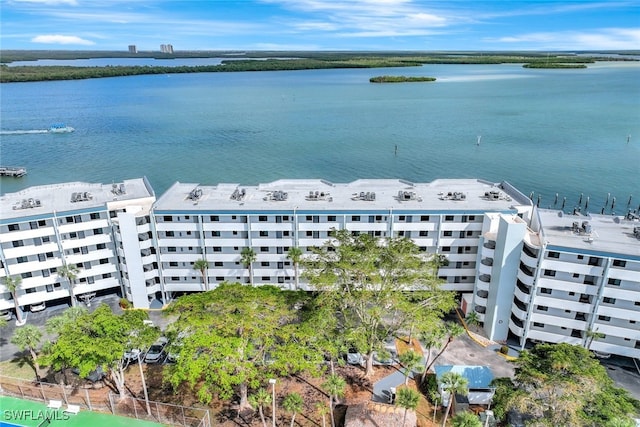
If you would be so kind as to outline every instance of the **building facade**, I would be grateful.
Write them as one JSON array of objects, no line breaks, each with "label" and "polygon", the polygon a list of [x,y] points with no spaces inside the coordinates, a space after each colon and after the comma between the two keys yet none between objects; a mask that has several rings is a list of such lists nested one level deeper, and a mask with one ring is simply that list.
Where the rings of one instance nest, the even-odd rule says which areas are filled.
[{"label": "building facade", "polygon": [[[213,186],[176,183],[157,199],[145,178],[112,185],[77,183],[30,188],[18,193],[4,195],[0,200],[0,277],[20,275],[23,284],[17,295],[20,305],[69,303],[69,282],[56,274],[59,267],[73,263],[80,270],[73,291],[82,300],[99,292],[118,292],[140,308],[159,307],[181,294],[212,289],[222,282],[273,284],[293,290],[296,282],[295,269],[286,252],[294,246],[306,253],[327,241],[333,230],[346,229],[355,234],[367,233],[374,237],[408,237],[426,253],[443,255],[449,263],[438,271],[445,288],[459,292],[465,301],[465,312],[475,311],[488,337],[495,340],[517,339],[522,347],[534,341],[567,342],[586,346],[595,351],[640,358],[640,266],[640,223],[637,217],[567,215],[557,211],[536,209],[530,199],[508,184],[469,179],[415,183],[399,180],[359,180],[349,183],[333,183],[323,180],[280,180],[254,186],[220,184]],[[14,303],[5,288],[0,286],[0,310],[12,309]],[[256,256],[250,267],[243,262],[242,251],[249,247]],[[193,264],[204,258],[209,266],[204,275]],[[300,279],[300,289],[309,290],[309,284]]]}]

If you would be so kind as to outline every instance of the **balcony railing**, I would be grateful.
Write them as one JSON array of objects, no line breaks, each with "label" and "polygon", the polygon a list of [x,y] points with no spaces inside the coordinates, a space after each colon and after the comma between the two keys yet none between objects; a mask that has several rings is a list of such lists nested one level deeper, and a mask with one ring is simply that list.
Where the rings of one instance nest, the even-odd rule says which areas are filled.
[{"label": "balcony railing", "polygon": [[528,295],[530,295],[531,291],[530,288],[519,280],[518,279],[516,284],[519,290],[524,293]]},{"label": "balcony railing", "polygon": [[487,274],[482,274],[479,276],[479,280],[486,283],[490,283],[491,279],[491,275]]}]

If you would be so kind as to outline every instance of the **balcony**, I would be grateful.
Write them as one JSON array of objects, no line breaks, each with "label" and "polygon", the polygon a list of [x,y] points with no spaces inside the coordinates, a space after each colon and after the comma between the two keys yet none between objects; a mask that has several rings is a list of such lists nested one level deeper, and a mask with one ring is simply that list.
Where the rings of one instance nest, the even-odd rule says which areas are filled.
[{"label": "balcony", "polygon": [[514,295],[517,299],[525,304],[529,304],[531,299],[530,294],[523,292],[517,285],[514,291]]},{"label": "balcony", "polygon": [[483,257],[481,261],[482,264],[488,266],[493,266],[493,258],[489,257]]},{"label": "balcony", "polygon": [[494,250],[496,246],[496,242],[492,240],[487,240],[483,245],[483,247],[487,249]]},{"label": "balcony", "polygon": [[509,327],[510,331],[516,335],[516,336],[521,337],[524,335],[524,329],[522,326],[518,326],[511,318],[509,321]]},{"label": "balcony", "polygon": [[491,275],[489,274],[482,274],[479,276],[479,280],[486,283],[490,283],[491,281]]},{"label": "balcony", "polygon": [[532,286],[534,281],[533,277],[528,275],[521,270],[517,272],[517,279],[523,284],[530,287]]},{"label": "balcony", "polygon": [[517,289],[527,295],[530,295],[531,292],[531,288],[519,280],[517,280],[516,285]]},{"label": "balcony", "polygon": [[521,262],[519,266],[519,270],[527,276],[532,277],[533,277],[534,273],[534,271],[523,263]]}]

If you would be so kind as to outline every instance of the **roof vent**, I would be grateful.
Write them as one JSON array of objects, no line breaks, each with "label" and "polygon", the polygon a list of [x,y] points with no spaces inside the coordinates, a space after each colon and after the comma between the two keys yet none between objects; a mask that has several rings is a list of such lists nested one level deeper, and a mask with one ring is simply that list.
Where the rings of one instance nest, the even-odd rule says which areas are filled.
[{"label": "roof vent", "polygon": [[376,199],[376,193],[374,192],[361,192],[359,193],[354,193],[351,198],[352,200],[371,201],[375,201]]},{"label": "roof vent", "polygon": [[17,203],[13,206],[13,210],[17,210],[34,208],[43,206],[41,204],[41,203],[40,199],[28,198],[30,199],[22,199],[22,201]]},{"label": "roof vent", "polygon": [[115,195],[117,196],[118,195],[126,194],[126,191],[124,183],[119,184],[113,183],[111,192]]},{"label": "roof vent", "polygon": [[244,189],[236,188],[232,194],[230,198],[231,198],[231,200],[241,201],[245,199],[246,195],[246,189]]},{"label": "roof vent", "polygon": [[263,198],[266,201],[286,201],[288,198],[288,193],[280,190],[279,190],[267,193],[267,196]]},{"label": "roof vent", "polygon": [[332,197],[331,197],[329,192],[319,191],[309,191],[309,194],[304,198],[308,201],[332,201]]},{"label": "roof vent", "polygon": [[87,192],[73,192],[71,198],[71,202],[74,203],[79,202],[88,201],[93,199],[93,195],[91,193]]},{"label": "roof vent", "polygon": [[199,201],[203,194],[202,189],[196,187],[189,193],[188,198],[194,201]]}]

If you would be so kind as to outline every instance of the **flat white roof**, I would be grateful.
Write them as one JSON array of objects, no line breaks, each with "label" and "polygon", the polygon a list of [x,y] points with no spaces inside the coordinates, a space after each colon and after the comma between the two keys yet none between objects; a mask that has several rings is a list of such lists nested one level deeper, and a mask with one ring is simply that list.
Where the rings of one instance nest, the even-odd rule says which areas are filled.
[{"label": "flat white roof", "polygon": [[256,186],[245,186],[238,184],[223,183],[215,185],[203,185],[192,183],[176,183],[159,198],[156,205],[156,210],[161,211],[181,210],[188,211],[281,211],[285,210],[316,211],[357,211],[378,210],[465,211],[474,212],[515,210],[515,206],[530,205],[532,201],[507,183],[494,183],[473,179],[441,179],[426,183],[413,183],[408,181],[393,179],[361,179],[348,183],[333,183],[319,179],[307,179],[297,180],[283,179],[268,183],[260,184]]},{"label": "flat white roof", "polygon": [[[548,245],[566,248],[573,248],[585,253],[591,253],[595,255],[618,254],[628,255],[640,259],[640,240],[634,236],[634,227],[640,227],[640,220],[630,220],[620,217],[609,215],[575,215],[563,214],[559,211],[539,208],[538,212],[544,240]],[[588,223],[587,231],[583,226],[584,221]],[[577,223],[578,228],[574,230],[573,223]]]},{"label": "flat white roof", "polygon": [[30,187],[18,192],[5,194],[0,197],[0,220],[4,223],[8,220],[50,214],[54,212],[63,212],[90,209],[104,208],[107,203],[153,197],[153,191],[145,178],[138,178],[112,184],[101,184],[81,182],[73,182]]}]

